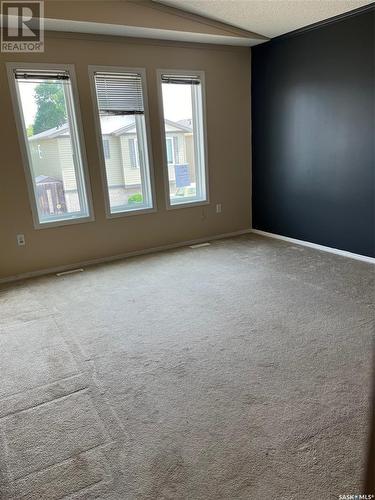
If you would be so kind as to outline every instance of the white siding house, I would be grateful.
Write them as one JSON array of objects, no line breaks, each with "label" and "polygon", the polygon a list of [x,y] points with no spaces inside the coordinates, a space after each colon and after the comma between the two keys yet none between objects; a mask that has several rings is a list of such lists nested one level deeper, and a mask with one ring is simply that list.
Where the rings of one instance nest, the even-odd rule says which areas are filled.
[{"label": "white siding house", "polygon": [[[134,120],[132,116],[107,116],[101,118],[101,127],[107,177],[109,189],[124,188],[138,188],[141,184],[138,147]],[[30,146],[33,162],[34,177],[47,176],[62,181],[65,192],[76,192],[77,188],[69,126],[65,124],[58,128],[54,128],[32,136],[28,138]],[[169,179],[173,182],[175,178],[174,169],[174,164],[189,163],[193,177],[194,167],[194,158],[192,146],[192,128],[187,124],[166,120],[166,126],[167,146],[167,150],[169,174]]]}]

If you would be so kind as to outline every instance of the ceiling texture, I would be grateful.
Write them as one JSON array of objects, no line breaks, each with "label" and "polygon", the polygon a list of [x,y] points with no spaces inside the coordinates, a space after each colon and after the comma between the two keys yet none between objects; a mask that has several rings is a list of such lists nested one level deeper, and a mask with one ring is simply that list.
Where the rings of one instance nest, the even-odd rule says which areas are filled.
[{"label": "ceiling texture", "polygon": [[299,29],[320,21],[330,18],[373,3],[373,0],[154,0],[155,2],[173,7],[209,18],[271,38]]},{"label": "ceiling texture", "polygon": [[270,39],[373,3],[368,0],[45,0],[44,23],[46,31],[74,32],[97,35],[130,37],[160,40],[250,47],[266,42]]}]

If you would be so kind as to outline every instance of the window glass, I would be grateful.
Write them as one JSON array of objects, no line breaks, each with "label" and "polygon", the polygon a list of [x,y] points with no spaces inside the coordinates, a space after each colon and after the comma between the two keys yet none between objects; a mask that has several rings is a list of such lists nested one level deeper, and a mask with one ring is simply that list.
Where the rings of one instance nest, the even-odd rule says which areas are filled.
[{"label": "window glass", "polygon": [[201,78],[197,75],[162,74],[161,79],[165,137],[168,174],[169,200],[171,205],[199,202],[207,200],[206,183],[205,146],[204,142],[202,88]]},{"label": "window glass", "polygon": [[110,143],[108,139],[103,139],[103,146],[104,156],[106,160],[109,160],[110,158]]},{"label": "window glass", "polygon": [[173,144],[173,138],[169,137],[166,137],[167,154],[167,158],[168,164],[172,164],[174,163]]},{"label": "window glass", "polygon": [[89,217],[89,208],[87,198],[87,192],[76,120],[76,113],[72,91],[70,76],[68,71],[49,71],[37,70],[33,71],[18,69],[14,71],[14,81],[16,86],[19,108],[27,152],[28,163],[38,217],[41,224],[79,218]]},{"label": "window glass", "polygon": [[103,148],[109,205],[111,214],[119,213],[152,208],[153,204],[151,188],[149,153],[147,143],[142,77],[139,73],[119,72],[105,72],[99,71],[94,73],[94,79],[98,112],[102,137],[108,142],[108,152],[103,142]]},{"label": "window glass", "polygon": [[130,139],[129,140],[129,149],[130,153],[131,167],[134,168],[139,168],[139,160],[138,147],[137,140],[134,138]]}]

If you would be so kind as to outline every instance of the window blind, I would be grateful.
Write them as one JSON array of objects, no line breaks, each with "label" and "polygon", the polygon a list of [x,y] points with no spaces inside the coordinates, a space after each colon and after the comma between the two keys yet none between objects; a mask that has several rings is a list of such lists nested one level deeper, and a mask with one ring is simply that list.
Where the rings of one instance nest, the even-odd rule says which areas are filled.
[{"label": "window blind", "polygon": [[176,75],[178,74],[172,75],[165,74],[161,76],[162,83],[176,84],[180,84],[197,85],[201,84],[200,78],[198,76],[184,75]]},{"label": "window blind", "polygon": [[70,80],[70,77],[68,71],[62,70],[45,71],[43,70],[28,70],[16,69],[15,72],[15,79],[20,80],[34,81],[45,80],[54,80],[52,81],[59,80]]},{"label": "window blind", "polygon": [[129,115],[144,114],[144,107],[141,75],[134,73],[103,73],[97,72],[95,75],[95,81],[99,113],[107,115]]}]

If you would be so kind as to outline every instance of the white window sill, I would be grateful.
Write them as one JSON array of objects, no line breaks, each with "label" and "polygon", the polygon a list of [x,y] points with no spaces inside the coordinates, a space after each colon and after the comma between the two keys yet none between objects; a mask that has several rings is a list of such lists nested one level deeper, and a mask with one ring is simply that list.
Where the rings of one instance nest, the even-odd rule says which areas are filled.
[{"label": "white window sill", "polygon": [[83,223],[93,222],[96,219],[92,216],[85,216],[81,217],[76,217],[60,219],[55,219],[50,221],[44,220],[46,221],[35,221],[34,225],[35,229],[43,229],[57,227]]}]

